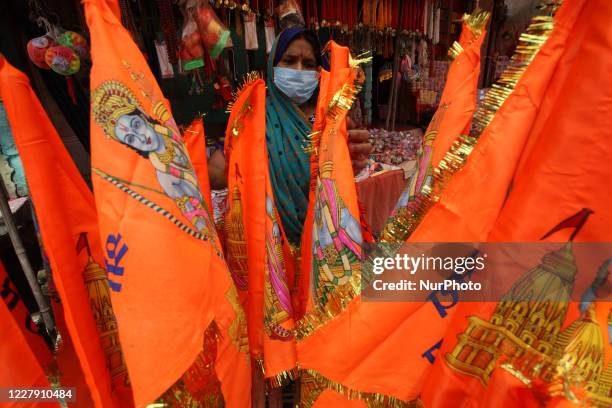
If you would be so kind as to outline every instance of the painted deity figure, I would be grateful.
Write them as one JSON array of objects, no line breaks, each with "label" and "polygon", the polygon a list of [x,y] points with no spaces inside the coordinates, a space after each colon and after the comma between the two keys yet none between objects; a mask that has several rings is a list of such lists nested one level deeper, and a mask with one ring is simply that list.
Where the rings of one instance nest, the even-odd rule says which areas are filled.
[{"label": "painted deity figure", "polygon": [[118,81],[106,81],[97,87],[92,94],[92,106],[94,119],[102,128],[106,136],[134,150],[143,157],[149,160],[155,169],[158,182],[165,195],[173,199],[181,212],[205,239],[209,239],[213,230],[208,211],[199,188],[196,176],[175,123],[164,104],[160,102],[154,105],[151,116],[144,111],[130,89]]},{"label": "painted deity figure", "polygon": [[328,301],[328,295],[333,291],[335,287],[348,284],[353,273],[360,268],[363,255],[361,250],[362,244],[361,224],[351,214],[349,210],[344,204],[337,190],[334,180],[330,177],[333,166],[333,162],[325,162],[321,168],[321,176],[317,183],[317,197],[314,210],[313,243],[314,279],[314,291],[317,303],[324,304]]},{"label": "painted deity figure", "polygon": [[270,196],[266,195],[266,269],[267,278],[265,284],[265,294],[264,298],[265,308],[264,322],[267,333],[273,338],[281,340],[287,340],[293,337],[290,331],[283,324],[292,318],[293,312],[290,293],[287,283],[282,246],[283,242],[281,228],[279,223],[277,213],[273,201]]}]

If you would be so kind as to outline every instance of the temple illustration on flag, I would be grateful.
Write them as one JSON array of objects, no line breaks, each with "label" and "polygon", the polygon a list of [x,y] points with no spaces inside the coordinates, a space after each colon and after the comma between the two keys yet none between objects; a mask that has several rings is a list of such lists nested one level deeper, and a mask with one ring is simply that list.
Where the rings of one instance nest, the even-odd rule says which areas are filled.
[{"label": "temple illustration on flag", "polygon": [[549,384],[565,381],[582,384],[595,407],[609,407],[612,403],[612,363],[605,367],[605,348],[604,337],[596,320],[593,303],[583,315],[564,329],[563,328],[577,272],[571,241],[558,250],[547,253],[542,259],[540,264],[530,270],[517,281],[496,306],[495,310],[488,321],[476,316],[470,316],[467,329],[459,335],[457,344],[453,350],[445,356],[447,364],[454,370],[480,379],[483,385],[487,384],[495,368],[500,367],[513,374],[528,386],[535,380]]},{"label": "temple illustration on flag", "polygon": [[231,275],[238,290],[243,291],[247,290],[248,276],[247,247],[245,229],[243,221],[243,211],[240,190],[236,184],[232,190],[231,205],[230,210],[226,216],[225,229],[226,238],[225,242],[227,254],[227,262]]},{"label": "temple illustration on flag", "polygon": [[83,272],[83,277],[87,288],[90,305],[96,324],[98,330],[101,343],[106,359],[107,366],[110,372],[111,376],[114,380],[120,379],[124,386],[129,386],[129,379],[127,373],[127,369],[119,340],[117,321],[113,311],[106,271],[90,255]]}]

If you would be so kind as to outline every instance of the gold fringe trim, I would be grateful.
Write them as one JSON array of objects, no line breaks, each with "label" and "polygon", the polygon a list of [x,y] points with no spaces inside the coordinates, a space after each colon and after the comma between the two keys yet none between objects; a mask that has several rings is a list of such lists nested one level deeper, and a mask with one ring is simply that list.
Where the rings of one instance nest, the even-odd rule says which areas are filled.
[{"label": "gold fringe trim", "polygon": [[349,54],[349,66],[352,68],[357,68],[361,66],[361,65],[368,64],[373,60],[373,58],[370,51],[366,51],[366,52],[360,54],[353,58]]},{"label": "gold fringe trim", "polygon": [[[237,90],[232,93],[233,97],[232,101],[228,103],[226,112],[231,114],[234,109],[236,101],[246,92],[252,92],[252,85],[257,81],[261,79],[260,75],[258,71],[251,71],[245,75],[242,83]],[[240,107],[240,111],[236,114],[232,122],[231,133],[234,137],[238,136],[243,127],[242,122],[243,118],[252,110],[252,106],[250,102],[250,94]],[[230,150],[226,153],[227,158],[231,152],[232,143],[230,142],[229,146]]]},{"label": "gold fringe trim", "polygon": [[457,58],[460,54],[464,52],[464,48],[461,46],[459,42],[455,41],[451,46],[448,51],[448,56],[453,60]]},{"label": "gold fringe trim", "polygon": [[278,388],[282,387],[286,385],[290,382],[295,380],[299,377],[300,373],[299,369],[296,367],[292,368],[292,369],[281,372],[271,377],[267,377],[266,380],[268,384],[271,388]]},{"label": "gold fringe trim", "polygon": [[[405,401],[395,397],[383,394],[366,392],[354,390],[325,377],[318,372],[312,369],[301,370],[304,375],[310,377],[305,379],[307,383],[314,384],[306,387],[302,387],[302,407],[307,408],[312,407],[321,393],[326,389],[331,390],[343,395],[350,400],[360,400],[366,403],[368,408],[425,408],[422,402],[419,398],[411,401]],[[305,390],[307,395],[303,394]]]},{"label": "gold fringe trim", "polygon": [[432,188],[424,188],[410,205],[400,209],[391,221],[387,223],[381,235],[381,242],[405,242],[415,230],[431,207],[436,203],[453,175],[462,169],[475,145],[482,133],[491,122],[499,109],[514,90],[516,85],[551,33],[553,28],[553,19],[549,16],[537,16],[532,19],[531,24],[521,36],[516,50],[507,68],[498,80],[487,94],[482,104],[474,114],[471,136],[461,134],[434,170],[434,179]]},{"label": "gold fringe trim", "polygon": [[482,104],[476,112],[474,116],[472,134],[479,136],[492,120],[496,113],[508,97],[514,90],[518,81],[519,81],[526,70],[548,38],[553,28],[553,18],[549,16],[535,16],[525,33],[520,36],[518,45],[507,67],[498,80],[487,93]]},{"label": "gold fringe trim", "polygon": [[323,131],[315,131],[305,136],[304,144],[302,148],[305,153],[309,155],[313,155],[313,154],[318,156],[318,150],[320,143],[320,138]]},{"label": "gold fringe trim", "polygon": [[[303,318],[297,321],[293,331],[297,342],[313,333],[344,310],[350,301],[361,292],[361,273],[354,270],[347,284],[337,286],[329,296],[324,306],[317,306],[306,314]],[[356,71],[354,80],[349,80],[333,97],[328,107],[326,115],[336,122],[338,118],[348,112],[361,89],[365,76],[360,74],[356,64],[371,60],[369,57],[352,60],[351,67]],[[311,154],[311,178],[310,189],[314,192],[318,175],[318,150],[323,129],[309,136],[312,143],[308,146],[308,150]]]},{"label": "gold fringe trim", "polygon": [[[369,51],[357,55],[354,59],[349,53],[349,66],[357,71],[355,79],[352,84],[345,84],[342,89],[337,92],[330,102],[326,115],[331,113],[334,120],[340,112],[338,109],[349,111],[350,110],[358,93],[362,90],[362,85],[365,81],[365,74],[359,69],[360,65],[370,63],[373,59]],[[305,137],[305,142],[302,148],[305,154],[318,156],[318,150],[320,143],[320,139],[323,132],[320,130],[311,133]],[[331,47],[331,41],[329,41],[321,52],[323,54],[329,51]]]},{"label": "gold fringe trim", "polygon": [[[485,26],[490,16],[490,12],[477,9],[471,14],[464,14],[462,19],[464,23],[470,30],[474,35],[475,38],[479,38],[483,34]],[[448,51],[448,55],[451,60],[455,59],[465,50],[456,40],[451,46]]]},{"label": "gold fringe trim", "polygon": [[328,300],[324,306],[318,306],[309,312],[301,319],[297,321],[294,330],[295,337],[298,342],[312,334],[318,329],[324,325],[343,311],[353,299],[361,293],[361,274],[353,273],[347,283],[341,286],[336,287],[332,293],[328,296]]},{"label": "gold fringe trim", "polygon": [[226,109],[226,113],[231,113],[234,107],[235,102],[236,102],[243,92],[246,89],[255,82],[260,79],[262,79],[260,73],[257,71],[252,71],[245,74],[240,84],[236,90],[232,92],[232,99],[227,105]]},{"label": "gold fringe trim", "polygon": [[480,37],[482,35],[485,26],[490,16],[490,12],[483,10],[477,9],[471,14],[464,14],[462,19],[465,24],[469,27],[476,37]]}]

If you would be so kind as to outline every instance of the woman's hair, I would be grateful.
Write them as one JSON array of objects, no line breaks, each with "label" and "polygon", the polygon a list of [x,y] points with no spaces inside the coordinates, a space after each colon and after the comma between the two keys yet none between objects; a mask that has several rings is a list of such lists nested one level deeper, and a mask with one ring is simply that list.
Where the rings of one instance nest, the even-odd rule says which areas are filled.
[{"label": "woman's hair", "polygon": [[279,37],[276,53],[274,57],[274,66],[278,65],[283,55],[289,47],[295,40],[302,39],[309,43],[311,46],[316,60],[316,64],[318,67],[322,65],[321,49],[317,35],[311,30],[292,28],[290,28],[283,31]]}]

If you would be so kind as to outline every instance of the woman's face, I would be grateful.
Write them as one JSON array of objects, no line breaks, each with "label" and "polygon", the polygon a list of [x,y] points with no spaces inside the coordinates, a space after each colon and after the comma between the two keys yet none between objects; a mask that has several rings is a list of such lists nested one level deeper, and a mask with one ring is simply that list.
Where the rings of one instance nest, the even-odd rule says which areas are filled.
[{"label": "woman's face", "polygon": [[277,66],[280,67],[289,68],[299,70],[306,70],[317,71],[317,64],[313,48],[307,40],[300,38],[291,42],[289,46],[278,62]]}]

